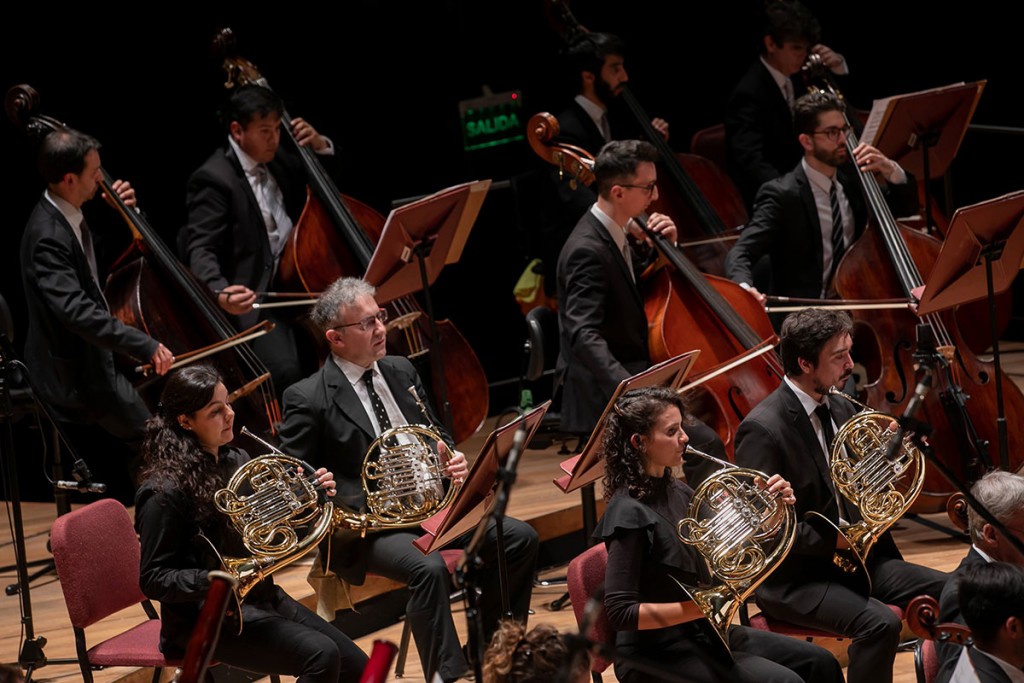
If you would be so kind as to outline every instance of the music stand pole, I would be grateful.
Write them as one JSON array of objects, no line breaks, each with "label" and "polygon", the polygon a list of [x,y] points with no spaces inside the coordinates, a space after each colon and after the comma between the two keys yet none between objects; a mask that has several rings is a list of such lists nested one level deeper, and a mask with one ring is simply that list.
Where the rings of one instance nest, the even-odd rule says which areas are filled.
[{"label": "music stand pole", "polygon": [[932,203],[930,185],[929,148],[937,145],[940,137],[941,131],[934,131],[918,136],[918,143],[922,150],[922,160],[924,175],[922,180],[924,191],[926,229],[928,233],[932,234],[939,232],[932,222]]},{"label": "music stand pole", "polygon": [[454,433],[454,429],[450,403],[448,399],[446,382],[441,362],[439,343],[439,335],[433,310],[425,259],[433,245],[433,240],[421,240],[413,250],[418,262],[421,282],[424,295],[424,306],[428,318],[431,336],[432,351],[431,356],[432,371],[439,383],[441,417],[450,435]]},{"label": "music stand pole", "polygon": [[1000,468],[1009,472],[1008,439],[1007,424],[1004,410],[1004,401],[1001,378],[1001,372],[1000,349],[992,266],[993,259],[1001,257],[1005,242],[1001,240],[993,242],[983,247],[981,252],[985,265],[987,294],[992,338],[993,359],[996,381],[997,425],[997,432],[999,443],[999,454]]},{"label": "music stand pole", "polygon": [[30,683],[33,671],[37,667],[46,666],[46,655],[42,652],[47,640],[43,637],[36,637],[34,631],[26,559],[24,532],[16,458],[14,456],[13,421],[13,405],[10,394],[11,367],[15,360],[5,351],[11,346],[6,333],[0,333],[3,351],[0,355],[0,402],[2,406],[5,425],[3,441],[3,457],[9,485],[8,497],[11,503],[15,540],[15,556],[22,617],[21,622],[26,637],[18,659],[19,666],[26,671],[26,683]]}]

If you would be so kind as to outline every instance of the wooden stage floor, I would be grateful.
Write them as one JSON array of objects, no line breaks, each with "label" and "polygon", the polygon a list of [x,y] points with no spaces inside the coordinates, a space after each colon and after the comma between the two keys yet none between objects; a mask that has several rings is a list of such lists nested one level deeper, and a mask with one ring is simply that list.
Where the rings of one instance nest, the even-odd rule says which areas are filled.
[{"label": "wooden stage floor", "polygon": [[[582,518],[580,493],[563,494],[551,481],[561,473],[557,465],[567,456],[558,454],[560,443],[542,450],[528,448],[520,462],[517,479],[510,498],[508,514],[533,524],[544,542],[559,538],[558,543],[548,543],[545,550],[572,547],[569,541],[582,543]],[[957,565],[968,547],[962,535],[957,534],[943,512],[906,517],[892,528],[906,559],[948,572]],[[33,631],[47,639],[44,654],[51,659],[74,658],[74,640],[59,585],[53,573],[32,581],[30,591]],[[57,512],[53,503],[26,503],[22,504],[28,561],[45,561],[49,556],[46,546],[47,532]],[[18,596],[0,595],[0,663],[16,663],[24,632]],[[534,589],[532,623],[547,622],[566,632],[577,630],[571,606],[553,612],[548,605],[564,593],[564,583]],[[305,579],[309,558],[275,574],[276,581],[295,597],[311,605],[312,592]],[[88,642],[95,643],[140,621],[141,610],[129,610],[92,627],[87,634]],[[34,680],[70,681],[81,680],[76,666],[50,664],[35,671]],[[380,638],[399,644],[402,626],[399,621],[357,637],[356,642],[368,653],[374,640]],[[95,673],[97,683],[150,680],[151,672],[110,669]],[[4,537],[0,541],[0,567],[14,565],[13,534],[9,519],[10,505],[4,505]],[[914,683],[913,656],[910,652],[897,654],[895,680],[899,683]],[[1008,354],[1004,359],[1004,369],[1020,383],[1020,372],[1024,367],[1024,354]],[[405,680],[422,680],[423,676],[414,646],[410,646]],[[474,457],[485,435],[484,431],[460,446],[467,456]],[[466,617],[462,604],[452,604],[459,633],[465,638]],[[541,571],[540,577],[564,577],[564,565],[558,564]],[[827,641],[820,643],[844,658],[845,642]],[[9,568],[0,578],[4,586],[17,582],[14,570]],[[367,585],[367,592],[386,590],[387,586]],[[615,681],[611,668],[604,673],[604,681]],[[345,619],[358,621],[362,616],[348,614]],[[598,490],[598,509],[600,513],[600,486]],[[490,419],[484,429],[494,427]],[[1006,345],[1014,350],[1022,345]]]}]

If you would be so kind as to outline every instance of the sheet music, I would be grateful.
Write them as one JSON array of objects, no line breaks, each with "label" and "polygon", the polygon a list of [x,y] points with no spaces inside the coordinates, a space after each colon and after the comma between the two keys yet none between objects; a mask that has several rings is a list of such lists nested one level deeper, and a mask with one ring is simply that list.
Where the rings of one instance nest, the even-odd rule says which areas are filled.
[{"label": "sheet music", "polygon": [[[891,105],[897,101],[908,98],[940,92],[966,86],[965,81],[953,84],[909,93],[902,94],[874,100],[860,139],[861,141],[873,146],[877,146],[878,134],[891,112]],[[908,147],[914,147],[913,141],[908,141]]]}]

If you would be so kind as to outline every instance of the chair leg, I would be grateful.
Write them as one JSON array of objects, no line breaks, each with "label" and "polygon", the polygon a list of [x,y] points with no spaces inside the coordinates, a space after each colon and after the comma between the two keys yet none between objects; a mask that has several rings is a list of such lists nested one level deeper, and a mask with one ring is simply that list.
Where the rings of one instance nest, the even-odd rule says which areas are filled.
[{"label": "chair leg", "polygon": [[395,678],[401,678],[404,676],[404,670],[411,634],[411,625],[407,617],[404,622],[399,648],[396,659],[395,672]]},{"label": "chair leg", "polygon": [[160,683],[160,679],[162,672],[162,667],[155,667],[152,679],[152,683]]},{"label": "chair leg", "polygon": [[601,683],[603,682],[603,678],[601,674],[596,672],[592,671],[592,677],[593,683]]}]

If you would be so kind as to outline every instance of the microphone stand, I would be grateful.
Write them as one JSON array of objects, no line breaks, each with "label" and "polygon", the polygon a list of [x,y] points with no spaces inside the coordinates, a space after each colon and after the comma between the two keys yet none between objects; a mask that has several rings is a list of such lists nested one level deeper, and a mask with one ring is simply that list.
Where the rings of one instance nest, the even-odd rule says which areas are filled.
[{"label": "microphone stand", "polygon": [[[974,497],[970,491],[934,452],[926,438],[932,431],[932,427],[929,423],[919,420],[915,416],[930,388],[932,376],[936,363],[945,367],[947,361],[934,349],[934,338],[930,338],[930,327],[926,325],[918,325],[918,347],[913,356],[919,363],[919,368],[922,375],[914,396],[901,416],[897,418],[898,428],[889,444],[886,456],[890,461],[894,460],[905,435],[909,432],[911,441],[922,453],[930,465],[935,467],[964,497],[969,506],[1002,534],[1018,552],[1024,555],[1024,543]],[[922,330],[928,330],[927,334],[922,334]]]},{"label": "microphone stand", "polygon": [[[33,623],[30,593],[30,581],[55,569],[52,559],[46,561],[47,567],[30,577],[27,570],[24,529],[13,436],[13,404],[11,398],[11,384],[14,367],[20,368],[29,387],[33,400],[46,414],[54,428],[54,444],[59,453],[59,439],[67,443],[54,417],[39,399],[26,368],[17,358],[7,333],[0,331],[0,414],[5,424],[2,446],[3,456],[4,480],[9,483],[6,493],[12,508],[12,519],[15,537],[14,542],[17,583],[6,588],[7,595],[19,594],[20,598],[24,639],[18,660],[19,666],[25,670],[25,683],[31,683],[34,670],[48,664],[77,664],[78,660],[69,658],[48,660],[43,650],[47,642],[46,638],[35,634]],[[84,461],[76,457],[73,472],[81,484],[82,490],[105,491],[105,485],[89,483],[89,471]],[[58,516],[70,510],[65,494],[60,492],[66,482],[55,481],[55,499],[58,505]]]},{"label": "microphone stand", "polygon": [[524,448],[527,434],[526,422],[522,421],[514,434],[512,446],[503,464],[498,467],[496,479],[495,503],[490,511],[481,518],[455,569],[455,581],[464,594],[469,641],[468,648],[476,681],[482,681],[482,659],[488,643],[484,642],[483,626],[480,616],[477,592],[477,574],[484,564],[480,554],[492,519],[495,523],[497,542],[497,554],[503,618],[511,618],[511,613],[503,533],[503,522],[511,488],[515,481],[518,461]]}]

